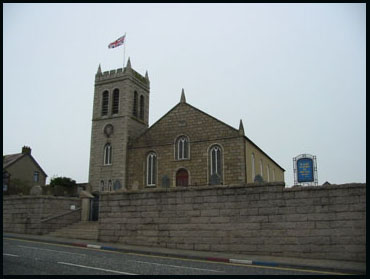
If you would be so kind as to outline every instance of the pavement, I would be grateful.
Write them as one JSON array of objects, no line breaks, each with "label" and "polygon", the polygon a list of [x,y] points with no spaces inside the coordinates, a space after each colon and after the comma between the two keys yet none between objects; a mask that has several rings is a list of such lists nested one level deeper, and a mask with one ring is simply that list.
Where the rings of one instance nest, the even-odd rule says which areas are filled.
[{"label": "pavement", "polygon": [[159,247],[152,247],[128,245],[120,243],[108,243],[86,240],[73,239],[49,236],[50,235],[36,235],[9,233],[3,232],[3,238],[11,238],[35,241],[58,244],[115,251],[119,252],[172,257],[211,261],[264,266],[283,267],[290,268],[309,269],[338,272],[357,274],[366,274],[366,262],[355,262],[334,260],[312,259],[285,257],[255,255],[237,254],[218,252],[209,252],[189,250],[163,248]]}]

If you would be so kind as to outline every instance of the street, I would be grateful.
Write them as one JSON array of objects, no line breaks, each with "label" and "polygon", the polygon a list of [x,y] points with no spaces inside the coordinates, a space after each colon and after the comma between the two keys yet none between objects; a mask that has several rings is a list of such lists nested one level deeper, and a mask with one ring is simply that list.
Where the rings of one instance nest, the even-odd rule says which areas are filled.
[{"label": "street", "polygon": [[267,267],[227,263],[214,262],[201,260],[185,259],[119,252],[70,246],[7,238],[3,238],[3,275],[120,275],[233,275],[321,275],[344,274],[340,273],[277,267]]}]

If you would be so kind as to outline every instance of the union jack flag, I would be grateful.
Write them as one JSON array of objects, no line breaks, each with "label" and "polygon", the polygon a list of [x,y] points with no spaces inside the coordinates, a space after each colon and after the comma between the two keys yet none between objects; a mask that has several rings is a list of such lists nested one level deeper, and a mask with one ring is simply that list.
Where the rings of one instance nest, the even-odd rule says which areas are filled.
[{"label": "union jack flag", "polygon": [[123,44],[125,39],[125,35],[119,38],[115,41],[109,44],[108,47],[109,48],[114,48],[119,46]]}]

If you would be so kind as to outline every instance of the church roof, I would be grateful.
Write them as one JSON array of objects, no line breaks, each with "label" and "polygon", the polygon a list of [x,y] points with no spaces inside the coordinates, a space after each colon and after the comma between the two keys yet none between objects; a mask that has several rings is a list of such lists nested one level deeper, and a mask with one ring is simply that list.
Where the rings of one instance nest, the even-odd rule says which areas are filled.
[{"label": "church roof", "polygon": [[[186,102],[183,92],[181,98],[180,102],[171,109],[158,120],[147,129],[140,135],[136,138],[134,139],[135,141],[141,138],[142,137],[154,128],[167,116],[172,112],[182,105],[185,105],[191,108],[208,117],[211,118],[224,126],[228,127],[230,130],[235,131],[236,138],[238,135],[239,137],[239,130],[227,124],[216,118],[197,108],[193,106]],[[273,162],[284,171],[286,170],[283,168],[277,163],[250,139],[244,135],[243,136],[245,140],[246,140],[254,146],[263,154]]]}]

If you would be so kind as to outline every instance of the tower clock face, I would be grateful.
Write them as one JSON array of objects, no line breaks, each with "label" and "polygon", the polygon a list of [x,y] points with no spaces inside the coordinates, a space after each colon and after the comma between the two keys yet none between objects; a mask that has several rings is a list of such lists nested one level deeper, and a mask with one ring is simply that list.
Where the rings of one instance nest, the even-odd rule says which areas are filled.
[{"label": "tower clock face", "polygon": [[107,124],[104,128],[104,134],[107,135],[105,136],[109,138],[113,133],[113,125],[111,124]]}]

